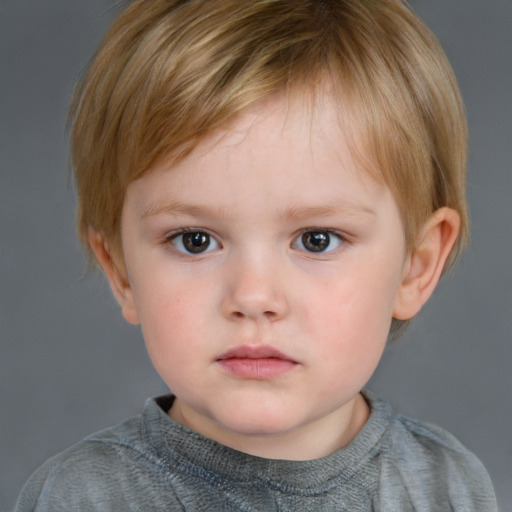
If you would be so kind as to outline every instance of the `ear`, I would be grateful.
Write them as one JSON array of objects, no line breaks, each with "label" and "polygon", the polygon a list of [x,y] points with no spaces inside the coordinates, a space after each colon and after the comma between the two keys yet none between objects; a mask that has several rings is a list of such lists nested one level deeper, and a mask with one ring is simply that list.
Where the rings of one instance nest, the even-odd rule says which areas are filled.
[{"label": "ear", "polygon": [[121,308],[123,316],[130,324],[139,324],[140,322],[135,303],[132,289],[128,280],[124,264],[115,261],[121,258],[113,258],[107,243],[102,234],[90,227],[88,235],[88,240],[91,248],[97,260],[101,266],[108,280],[113,293]]},{"label": "ear", "polygon": [[460,225],[460,217],[456,211],[446,206],[437,210],[426,223],[421,232],[416,247],[408,257],[404,269],[403,279],[398,292],[393,312],[393,317],[399,320],[408,320],[415,316],[432,294],[442,274],[445,265],[459,233]]}]

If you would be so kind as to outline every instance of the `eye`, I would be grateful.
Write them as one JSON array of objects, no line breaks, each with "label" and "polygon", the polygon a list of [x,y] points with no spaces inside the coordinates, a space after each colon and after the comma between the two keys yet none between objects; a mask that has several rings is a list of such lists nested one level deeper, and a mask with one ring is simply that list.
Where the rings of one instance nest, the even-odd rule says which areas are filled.
[{"label": "eye", "polygon": [[332,251],[339,247],[343,243],[343,239],[340,235],[328,230],[309,230],[303,232],[294,242],[294,247],[307,252],[316,253],[323,253]]},{"label": "eye", "polygon": [[196,231],[188,231],[176,233],[170,236],[169,239],[173,246],[180,252],[187,254],[199,254],[208,252],[220,248],[219,243],[210,235],[206,232],[198,230]]}]

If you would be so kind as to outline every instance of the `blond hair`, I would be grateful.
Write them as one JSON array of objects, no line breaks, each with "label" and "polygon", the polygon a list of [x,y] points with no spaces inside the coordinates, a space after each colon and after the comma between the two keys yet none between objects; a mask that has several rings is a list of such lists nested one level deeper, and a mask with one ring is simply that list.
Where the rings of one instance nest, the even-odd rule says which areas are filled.
[{"label": "blond hair", "polygon": [[[113,249],[120,249],[120,218],[126,187],[164,158],[174,157],[176,162],[185,157],[199,142],[259,99],[279,91],[316,90],[327,79],[333,87],[344,124],[361,135],[365,146],[358,151],[366,170],[387,182],[401,211],[407,248],[411,249],[425,220],[437,209],[446,205],[458,211],[461,219],[461,233],[449,260],[449,267],[469,236],[465,186],[467,143],[464,111],[454,74],[436,38],[401,0],[134,0],[107,33],[86,74],[76,89],[71,110],[71,153],[79,200],[78,225],[81,239],[86,245],[89,227],[101,232]],[[351,116],[358,120],[354,123],[347,121]]]}]

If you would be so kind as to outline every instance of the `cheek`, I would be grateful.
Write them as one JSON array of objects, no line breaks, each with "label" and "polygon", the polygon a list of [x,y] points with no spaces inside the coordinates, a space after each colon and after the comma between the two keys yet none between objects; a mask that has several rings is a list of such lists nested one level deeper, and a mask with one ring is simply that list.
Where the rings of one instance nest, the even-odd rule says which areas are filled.
[{"label": "cheek", "polygon": [[373,339],[382,335],[386,336],[391,319],[397,288],[393,279],[388,279],[384,277],[355,272],[331,289],[325,288],[319,292],[312,318],[316,317],[334,333],[338,332],[347,335],[351,333],[358,339],[367,338]]},{"label": "cheek", "polygon": [[359,370],[365,365],[372,371],[378,363],[387,340],[392,317],[392,311],[396,292],[394,279],[385,279],[374,274],[362,274],[354,271],[351,276],[341,281],[335,286],[326,286],[312,294],[308,294],[309,300],[303,311],[304,327],[312,336],[319,337],[318,344],[323,347],[321,357],[327,363],[329,359],[342,361],[346,371]]},{"label": "cheek", "polygon": [[189,359],[191,354],[198,349],[198,345],[204,338],[204,327],[209,315],[208,304],[212,305],[212,299],[206,295],[204,289],[199,290],[190,283],[181,285],[175,279],[168,283],[159,279],[151,287],[151,283],[135,293],[137,301],[142,330],[148,352],[156,368],[160,371],[159,365],[170,363],[174,366],[178,366]]}]

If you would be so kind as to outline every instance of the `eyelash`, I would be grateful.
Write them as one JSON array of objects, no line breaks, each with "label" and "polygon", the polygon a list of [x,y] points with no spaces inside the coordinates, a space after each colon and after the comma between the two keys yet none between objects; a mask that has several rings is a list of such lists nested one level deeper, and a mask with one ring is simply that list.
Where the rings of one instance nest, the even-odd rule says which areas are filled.
[{"label": "eyelash", "polygon": [[[180,253],[187,256],[199,256],[207,253],[222,247],[219,241],[206,230],[197,228],[185,228],[168,234],[165,238],[165,242],[170,244]],[[330,253],[336,250],[346,242],[346,238],[336,231],[330,229],[320,228],[308,228],[303,230],[293,240],[291,247],[299,250],[308,254],[316,254],[320,255]],[[204,243],[208,242],[208,246],[203,250],[193,251],[194,242]],[[309,234],[321,235],[314,241],[309,240],[309,242],[304,237]],[[308,250],[305,244],[312,243],[311,247],[316,246],[320,250]],[[337,241],[334,248],[328,249],[332,242],[333,236]],[[197,238],[188,240],[184,239],[187,234]],[[212,242],[214,242],[214,246],[212,248]],[[200,249],[200,245],[195,246]]]}]

